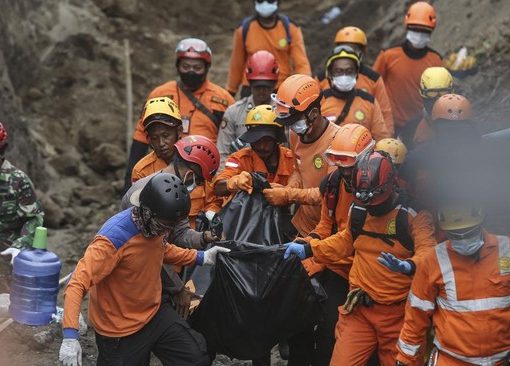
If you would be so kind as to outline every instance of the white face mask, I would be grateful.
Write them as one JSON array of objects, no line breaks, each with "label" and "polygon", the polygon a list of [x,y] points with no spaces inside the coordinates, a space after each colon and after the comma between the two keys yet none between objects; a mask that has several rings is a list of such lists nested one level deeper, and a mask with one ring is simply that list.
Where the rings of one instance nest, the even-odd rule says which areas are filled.
[{"label": "white face mask", "polygon": [[356,76],[350,75],[343,75],[341,76],[337,76],[332,78],[332,83],[335,89],[344,92],[350,91],[355,87],[356,83]]},{"label": "white face mask", "polygon": [[272,15],[277,11],[278,7],[278,3],[276,2],[270,3],[266,1],[262,2],[256,2],[255,5],[255,10],[257,14],[264,18],[270,17]]},{"label": "white face mask", "polygon": [[309,128],[307,124],[305,119],[301,119],[303,120],[299,120],[290,126],[290,129],[299,135],[305,135]]},{"label": "white face mask", "polygon": [[406,38],[413,46],[414,47],[418,49],[422,49],[426,47],[430,41],[431,37],[430,33],[408,30],[407,33]]},{"label": "white face mask", "polygon": [[484,244],[483,238],[476,236],[472,238],[462,239],[451,240],[452,249],[461,255],[465,256],[469,256],[477,252]]}]

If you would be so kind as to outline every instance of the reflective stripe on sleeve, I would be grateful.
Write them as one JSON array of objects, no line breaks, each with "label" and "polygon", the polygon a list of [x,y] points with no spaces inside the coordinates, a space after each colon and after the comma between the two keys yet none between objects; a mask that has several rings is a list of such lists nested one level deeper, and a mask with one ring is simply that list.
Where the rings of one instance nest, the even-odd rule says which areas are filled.
[{"label": "reflective stripe on sleeve", "polygon": [[415,295],[411,290],[409,294],[408,300],[411,306],[415,308],[417,308],[423,311],[431,311],[435,309],[435,305],[433,302],[426,300],[421,299]]},{"label": "reflective stripe on sleeve", "polygon": [[420,347],[420,345],[411,345],[403,341],[399,338],[397,343],[402,352],[408,356],[413,357],[416,355]]}]

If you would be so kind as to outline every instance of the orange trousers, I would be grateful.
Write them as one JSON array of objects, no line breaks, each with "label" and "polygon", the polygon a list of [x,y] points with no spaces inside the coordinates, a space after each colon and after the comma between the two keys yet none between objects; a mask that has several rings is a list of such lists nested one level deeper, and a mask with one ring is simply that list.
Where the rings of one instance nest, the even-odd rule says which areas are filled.
[{"label": "orange trousers", "polygon": [[381,365],[384,366],[394,366],[396,362],[396,345],[404,320],[405,306],[405,302],[391,305],[374,304],[369,307],[359,305],[349,314],[345,315],[340,313],[339,320],[336,327],[335,333],[336,341],[330,365],[333,366],[362,366],[366,365],[372,353],[377,350]]}]

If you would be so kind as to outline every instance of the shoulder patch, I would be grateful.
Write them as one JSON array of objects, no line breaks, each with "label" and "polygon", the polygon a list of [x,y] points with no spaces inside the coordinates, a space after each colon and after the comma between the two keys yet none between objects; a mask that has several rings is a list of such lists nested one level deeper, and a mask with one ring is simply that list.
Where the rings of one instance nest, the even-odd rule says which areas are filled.
[{"label": "shoulder patch", "polygon": [[368,101],[372,103],[376,102],[374,96],[365,91],[364,91],[360,89],[356,89],[356,95],[363,99]]},{"label": "shoulder patch", "polygon": [[362,63],[360,69],[360,73],[366,76],[370,79],[375,82],[379,79],[380,75],[380,74],[376,72],[376,71]]},{"label": "shoulder patch", "polygon": [[211,100],[212,102],[220,104],[226,107],[230,106],[229,105],[228,101],[225,99],[215,96],[211,96]]},{"label": "shoulder patch", "polygon": [[119,249],[128,241],[134,236],[140,233],[138,229],[134,223],[131,216],[132,208],[129,208],[115,215],[105,222],[105,223],[98,232],[97,234],[104,236],[109,239],[116,249]]}]

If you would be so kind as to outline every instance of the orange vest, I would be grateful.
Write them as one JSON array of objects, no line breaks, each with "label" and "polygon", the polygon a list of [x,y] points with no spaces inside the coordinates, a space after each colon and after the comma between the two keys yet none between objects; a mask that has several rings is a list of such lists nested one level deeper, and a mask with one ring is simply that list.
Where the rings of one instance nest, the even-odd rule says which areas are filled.
[{"label": "orange vest", "polygon": [[[377,303],[388,305],[400,302],[406,299],[413,277],[392,271],[379,263],[377,259],[382,251],[390,253],[401,259],[411,259],[417,267],[422,263],[424,255],[436,244],[434,237],[434,227],[431,215],[425,211],[418,213],[409,208],[408,213],[409,234],[414,241],[414,254],[395,239],[392,247],[380,239],[361,234],[354,241],[350,228],[350,224],[343,230],[323,240],[315,239],[309,240],[315,261],[328,265],[337,263],[350,256],[354,255],[353,263],[349,275],[350,288],[361,288]],[[373,216],[367,213],[363,229],[368,232],[387,234],[394,234],[396,227],[396,217],[400,208],[399,204],[395,209],[382,216]]]},{"label": "orange vest", "polygon": [[133,168],[131,179],[132,183],[133,183],[140,179],[150,175],[156,172],[160,171],[169,165],[162,159],[158,158],[154,151],[152,151],[144,157],[138,161]]},{"label": "orange vest", "polygon": [[270,29],[264,29],[256,19],[250,23],[248,32],[246,38],[246,42],[243,42],[242,27],[238,27],[234,32],[227,84],[227,88],[231,93],[236,93],[240,84],[248,85],[245,75],[246,62],[251,55],[260,50],[266,50],[272,53],[275,57],[279,67],[279,75],[277,87],[289,76],[295,73],[311,75],[311,68],[307,57],[304,43],[302,33],[299,27],[292,22],[289,25],[291,40],[290,46],[287,41],[287,35],[282,20],[278,20],[276,25]]},{"label": "orange vest", "polygon": [[[392,137],[392,133],[388,129],[383,117],[378,103],[373,96],[361,90],[356,89],[352,93],[354,94],[352,103],[348,111],[343,120],[339,124],[353,123],[360,124],[366,127],[370,130],[375,140],[379,140],[386,137]],[[324,90],[324,97],[321,102],[321,113],[332,122],[335,123],[343,111],[347,103],[347,99],[343,99],[335,96],[332,88]]]},{"label": "orange vest", "polygon": [[436,66],[443,66],[441,56],[435,51],[429,48],[417,51],[411,50],[406,42],[405,44],[381,51],[378,56],[373,67],[383,78],[391,104],[391,109],[393,113],[395,127],[402,128],[409,121],[421,113],[423,106],[422,98],[419,93],[419,85],[422,73],[426,68]]},{"label": "orange vest", "polygon": [[505,236],[497,236],[484,233],[484,245],[476,257],[460,255],[453,250],[449,241],[438,244],[417,269],[406,308],[405,324],[402,329],[398,343],[398,360],[406,363],[416,359],[420,343],[426,333],[432,318],[435,336],[434,344],[443,353],[465,364],[488,365],[496,365],[508,356],[510,349],[510,334],[507,329],[510,322],[510,249],[509,238]]},{"label": "orange vest", "polygon": [[[147,99],[163,96],[171,97],[178,105],[183,122],[184,135],[201,135],[207,137],[216,143],[218,132],[218,128],[213,121],[199,110],[194,105],[177,86],[177,81],[169,81],[154,89],[149,95]],[[206,80],[202,86],[192,94],[210,111],[218,116],[220,121],[225,111],[234,101],[231,95],[224,89],[208,80]],[[143,143],[148,144],[148,139],[143,127],[141,116],[137,123],[133,139]]]}]

